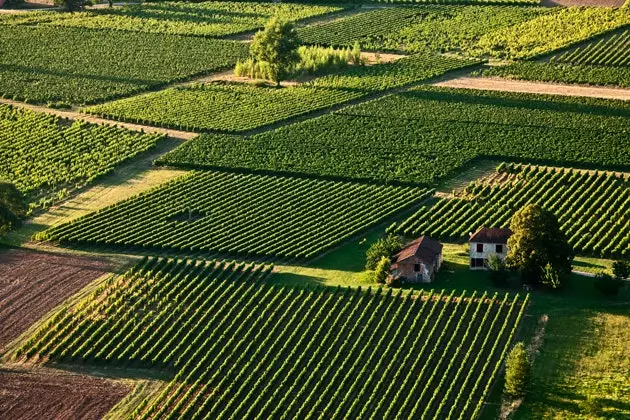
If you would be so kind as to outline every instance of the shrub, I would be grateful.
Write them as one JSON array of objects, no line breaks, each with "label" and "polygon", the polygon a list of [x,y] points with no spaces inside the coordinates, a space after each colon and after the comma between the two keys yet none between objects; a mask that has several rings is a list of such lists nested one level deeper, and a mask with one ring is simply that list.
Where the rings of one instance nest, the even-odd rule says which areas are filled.
[{"label": "shrub", "polygon": [[366,253],[366,270],[375,270],[382,257],[390,257],[401,249],[403,245],[401,238],[395,235],[388,235],[387,237],[378,240],[370,246]]},{"label": "shrub", "polygon": [[602,272],[596,275],[595,282],[595,287],[606,296],[614,296],[618,294],[620,289],[623,285],[623,281],[619,278],[611,276]]},{"label": "shrub", "polygon": [[630,278],[630,261],[623,261],[619,260],[621,261],[616,261],[614,262],[612,268],[614,277],[621,280],[623,279]]},{"label": "shrub", "polygon": [[523,343],[522,342],[518,342],[511,351],[507,359],[505,377],[505,393],[509,396],[518,398],[524,396],[528,390],[531,378],[531,364]]},{"label": "shrub", "polygon": [[387,282],[389,276],[391,263],[388,257],[383,256],[378,262],[373,275],[376,283],[383,284]]}]

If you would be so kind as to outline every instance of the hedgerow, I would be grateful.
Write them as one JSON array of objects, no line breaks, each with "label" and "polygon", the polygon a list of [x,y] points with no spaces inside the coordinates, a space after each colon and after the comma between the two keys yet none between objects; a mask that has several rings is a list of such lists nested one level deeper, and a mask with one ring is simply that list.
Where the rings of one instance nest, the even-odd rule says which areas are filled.
[{"label": "hedgerow", "polygon": [[77,28],[65,28],[18,26],[2,26],[2,35],[0,39],[0,93],[3,97],[28,102],[74,104],[85,104],[128,95],[233,66],[237,60],[247,56],[247,45],[236,42],[170,35],[140,33],[120,31],[106,31]]},{"label": "hedgerow", "polygon": [[188,252],[220,253],[308,259],[422,199],[428,194],[428,190],[408,187],[383,186],[282,177],[211,172],[195,172],[156,189],[42,233],[37,238],[59,241],[64,244],[97,245],[121,248],[133,247]]},{"label": "hedgerow", "polygon": [[65,198],[69,191],[111,171],[116,165],[154,146],[163,136],[135,132],[109,125],[99,125],[89,124],[79,120],[69,125],[58,117],[6,105],[0,105],[0,179],[11,180],[33,203],[43,197],[42,206],[54,198]]},{"label": "hedgerow", "polygon": [[621,101],[525,94],[476,91],[423,86],[409,91],[347,108],[335,113],[248,137],[202,135],[160,158],[158,164],[191,168],[237,168],[285,173],[299,173],[341,178],[430,184],[480,157],[492,157],[522,161],[561,164],[569,166],[623,168],[630,168],[630,146],[627,141],[630,104]]},{"label": "hedgerow", "polygon": [[249,130],[386,90],[411,84],[457,69],[477,65],[477,61],[424,54],[404,58],[392,63],[370,66],[352,66],[337,74],[321,77],[299,86],[282,88],[266,87],[238,84],[210,84],[173,88],[154,93],[87,108],[85,112],[113,119],[197,131],[207,130],[225,132],[235,132]]},{"label": "hedgerow", "polygon": [[15,25],[44,25],[48,26],[122,30],[147,33],[156,33],[213,37],[223,36],[260,29],[270,17],[277,16],[285,20],[296,21],[311,17],[343,10],[343,7],[335,6],[298,4],[298,3],[208,1],[204,2],[168,2],[131,4],[113,9],[96,9],[69,14],[49,12],[37,12],[26,14],[0,16],[0,24]]},{"label": "hedgerow", "polygon": [[509,349],[528,302],[528,297],[491,294],[412,292],[331,288],[299,289],[274,286],[270,266],[221,261],[172,260],[149,257],[123,275],[114,276],[77,306],[66,308],[29,338],[17,352],[18,358],[46,357],[58,362],[116,366],[151,367],[175,374],[159,392],[146,397],[136,408],[130,418],[192,418],[316,418],[422,418],[465,419],[477,417]]},{"label": "hedgerow", "polygon": [[526,204],[535,203],[556,214],[561,226],[575,252],[582,254],[595,254],[599,256],[615,257],[628,256],[630,252],[630,187],[629,178],[611,173],[592,173],[567,169],[552,169],[534,166],[504,165],[497,175],[505,179],[496,183],[481,181],[473,182],[454,198],[440,198],[433,205],[424,206],[413,215],[394,228],[396,232],[410,236],[425,235],[450,240],[465,241],[470,233],[481,227],[509,227],[511,217]]}]

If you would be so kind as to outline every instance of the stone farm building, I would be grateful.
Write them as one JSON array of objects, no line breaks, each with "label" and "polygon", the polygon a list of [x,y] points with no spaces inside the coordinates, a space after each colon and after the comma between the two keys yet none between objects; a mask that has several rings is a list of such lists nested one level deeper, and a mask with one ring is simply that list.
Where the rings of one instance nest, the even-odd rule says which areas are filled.
[{"label": "stone farm building", "polygon": [[443,257],[442,252],[442,244],[426,236],[422,236],[406,245],[402,250],[392,257],[391,274],[394,278],[398,278],[410,282],[421,282],[425,283],[432,282],[435,278],[435,274],[441,266]]},{"label": "stone farm building", "polygon": [[503,261],[507,255],[508,249],[507,242],[512,233],[511,229],[499,228],[487,228],[483,227],[471,235],[469,240],[470,246],[470,269],[474,270],[487,269],[487,261],[490,254],[497,254]]}]

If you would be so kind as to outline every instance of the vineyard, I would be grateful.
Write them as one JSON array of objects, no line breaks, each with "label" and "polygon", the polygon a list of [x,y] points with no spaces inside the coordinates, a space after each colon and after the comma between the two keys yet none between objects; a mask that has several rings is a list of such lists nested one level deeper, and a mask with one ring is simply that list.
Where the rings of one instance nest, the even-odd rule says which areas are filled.
[{"label": "vineyard", "polygon": [[256,86],[244,84],[226,84],[216,83],[173,88],[145,95],[87,108],[85,112],[117,120],[197,131],[235,132],[249,130],[332,106],[368,95],[411,84],[454,70],[476,65],[478,61],[422,54],[404,58],[392,63],[369,66],[356,66],[337,74],[322,77],[298,86],[282,88]]},{"label": "vineyard", "polygon": [[43,12],[13,15],[0,15],[0,24],[13,25],[30,25],[120,30],[148,33],[157,33],[211,37],[216,37],[256,30],[263,27],[265,22],[272,16],[277,16],[283,19],[294,21],[343,10],[341,7],[282,3],[226,2],[207,1],[191,3],[181,2],[166,2],[134,4],[114,9],[98,9],[70,14],[63,14],[51,12]]},{"label": "vineyard", "polygon": [[338,112],[249,137],[203,135],[157,160],[159,164],[191,168],[237,168],[338,177],[351,179],[404,182],[430,184],[482,156],[558,164],[586,166],[630,167],[627,138],[627,120],[630,115],[630,106],[622,101],[450,89],[424,86],[345,109]]},{"label": "vineyard", "polygon": [[619,175],[608,173],[589,172],[566,169],[548,169],[543,167],[514,165],[502,165],[494,178],[504,178],[498,183],[481,181],[473,182],[454,198],[439,198],[432,206],[423,206],[417,212],[395,228],[396,232],[409,236],[428,235],[449,240],[462,241],[467,239],[469,234],[484,226],[508,227],[513,214],[528,203],[535,203],[555,213],[575,252],[583,254],[592,254],[610,257],[630,256],[630,179],[627,174]]},{"label": "vineyard", "polygon": [[555,63],[566,63],[580,65],[593,65],[602,66],[625,67],[630,68],[630,29],[627,29],[622,32],[616,33],[583,46],[577,47],[561,54],[551,57],[550,62]]},{"label": "vineyard", "polygon": [[0,39],[0,70],[0,96],[25,102],[48,103],[54,105],[85,104],[128,95],[233,66],[238,59],[244,59],[247,54],[247,45],[229,41],[157,34],[70,28],[15,26],[4,25]]},{"label": "vineyard", "polygon": [[93,125],[78,120],[69,125],[58,117],[6,105],[0,105],[0,178],[10,180],[33,201],[44,197],[42,204],[46,202],[51,195],[65,194],[67,189],[72,189],[87,183],[97,177],[109,172],[117,165],[154,146],[163,136],[133,132],[110,125]]},{"label": "vineyard", "polygon": [[429,190],[409,187],[383,186],[271,176],[248,175],[214,172],[194,172],[161,187],[42,233],[40,239],[54,240],[69,244],[96,245],[207,253],[243,254],[249,256],[272,256],[292,258],[310,258],[390,216],[430,195]]},{"label": "vineyard", "polygon": [[475,55],[475,44],[484,34],[508,27],[529,20],[546,13],[551,13],[551,9],[501,6],[418,6],[414,7],[385,8],[368,11],[324,24],[303,28],[299,32],[304,42],[312,44],[343,46],[352,46],[355,41],[359,41],[362,47],[373,50],[386,50],[403,51],[409,53],[423,52],[427,50],[438,52],[452,51],[457,52],[464,52]]},{"label": "vineyard", "polygon": [[478,415],[505,356],[529,299],[506,295],[425,292],[417,293],[353,289],[301,289],[276,287],[267,278],[271,267],[214,261],[171,260],[149,257],[125,274],[111,278],[77,306],[64,308],[17,351],[16,357],[125,366],[149,366],[175,371],[175,378],[158,394],[147,399],[136,408],[132,418],[349,418],[426,418],[467,419]]}]

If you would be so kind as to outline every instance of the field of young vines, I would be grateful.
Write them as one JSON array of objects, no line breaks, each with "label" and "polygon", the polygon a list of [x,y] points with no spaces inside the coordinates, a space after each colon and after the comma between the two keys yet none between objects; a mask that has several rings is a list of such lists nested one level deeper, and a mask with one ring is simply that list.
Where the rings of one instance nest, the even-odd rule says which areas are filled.
[{"label": "field of young vines", "polygon": [[58,117],[11,106],[0,104],[0,179],[10,180],[31,200],[49,197],[84,184],[110,171],[118,164],[154,146],[163,136],[139,133],[109,125],[96,125],[78,121],[68,124]]},{"label": "field of young vines", "polygon": [[357,179],[385,181],[395,180],[404,182],[429,184],[480,157],[507,158],[524,161],[583,166],[630,168],[630,154],[627,133],[630,104],[620,101],[424,87],[344,109],[338,112],[249,137],[204,135],[183,145],[159,159],[158,164],[198,168],[239,168]]},{"label": "field of young vines", "polygon": [[606,37],[591,42],[583,46],[577,47],[563,53],[555,55],[550,58],[550,62],[555,63],[565,63],[581,65],[591,65],[621,67],[625,67],[630,68],[630,28],[620,32],[614,33]]},{"label": "field of young vines", "polygon": [[384,186],[272,176],[236,174],[206,171],[192,173],[148,192],[42,233],[40,239],[55,240],[65,244],[98,245],[122,248],[134,247],[179,252],[220,253],[293,258],[311,258],[384,219],[430,195],[430,190],[411,187]]},{"label": "field of young vines", "polygon": [[286,20],[294,21],[343,10],[343,7],[292,3],[219,2],[215,1],[206,2],[168,2],[133,4],[113,9],[97,9],[69,14],[53,12],[41,12],[25,14],[14,14],[0,15],[0,24],[13,25],[33,25],[63,27],[71,27],[133,31],[148,33],[158,33],[212,37],[222,36],[255,30],[263,27],[265,22],[274,15]]},{"label": "field of young vines", "polygon": [[368,95],[411,84],[454,70],[476,65],[478,61],[425,54],[420,54],[401,59],[391,63],[371,66],[354,66],[340,73],[322,77],[298,86],[281,88],[256,86],[245,84],[233,84],[215,83],[174,88],[88,108],[85,112],[117,120],[196,131],[233,132],[245,131],[336,105]]},{"label": "field of young vines", "polygon": [[17,351],[16,357],[34,359],[45,356],[56,361],[159,368],[174,371],[174,379],[159,393],[144,400],[132,414],[134,419],[163,418],[355,418],[368,419],[421,418],[468,419],[478,415],[503,362],[529,297],[459,292],[414,292],[350,289],[303,289],[275,287],[267,278],[271,267],[220,261],[171,260],[149,257],[123,275],[111,278],[77,306],[64,308]]},{"label": "field of young vines", "polygon": [[73,28],[14,26],[0,24],[2,35],[0,39],[0,96],[27,102],[48,103],[55,105],[85,104],[124,96],[233,66],[238,59],[243,59],[247,56],[248,46],[238,42],[171,35]]},{"label": "field of young vines", "polygon": [[439,198],[434,204],[421,207],[417,212],[395,228],[396,232],[409,236],[427,235],[448,240],[462,241],[467,239],[469,234],[484,226],[508,227],[513,214],[526,204],[535,203],[555,213],[575,252],[581,254],[592,254],[608,257],[628,257],[630,253],[630,173],[620,175],[564,169],[550,169],[536,166],[502,165],[493,182],[480,181],[472,183],[453,198]]}]

